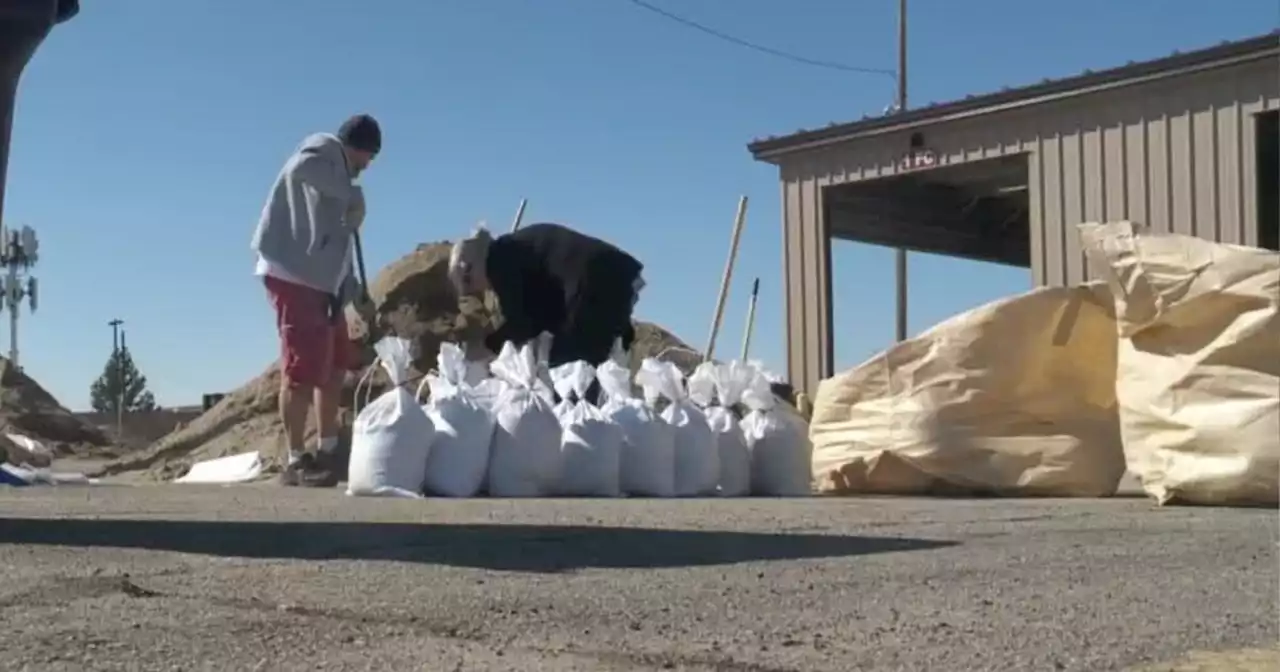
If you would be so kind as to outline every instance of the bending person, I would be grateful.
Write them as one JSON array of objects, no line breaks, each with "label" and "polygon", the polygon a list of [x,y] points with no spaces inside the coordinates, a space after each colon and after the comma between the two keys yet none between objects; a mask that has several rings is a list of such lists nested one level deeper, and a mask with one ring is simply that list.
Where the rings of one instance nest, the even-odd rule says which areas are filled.
[{"label": "bending person", "polygon": [[608,359],[616,340],[621,339],[624,350],[629,350],[635,337],[632,313],[644,284],[641,262],[612,244],[554,223],[538,223],[495,238],[483,226],[453,246],[449,262],[449,278],[459,296],[478,296],[491,289],[498,298],[504,321],[498,329],[486,337],[483,344],[488,356],[498,352],[506,341],[520,347],[546,331],[553,336],[549,362],[552,367],[581,359],[597,366]]}]

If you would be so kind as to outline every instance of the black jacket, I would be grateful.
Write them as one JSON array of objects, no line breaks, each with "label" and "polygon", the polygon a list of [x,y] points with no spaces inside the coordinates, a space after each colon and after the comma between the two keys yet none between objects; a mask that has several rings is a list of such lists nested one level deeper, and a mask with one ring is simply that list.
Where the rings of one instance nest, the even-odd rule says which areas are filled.
[{"label": "black jacket", "polygon": [[504,319],[503,325],[486,339],[486,346],[496,354],[507,340],[519,346],[546,331],[554,335],[551,358],[552,366],[582,359],[597,365],[607,359],[615,339],[622,337],[624,348],[630,348],[635,335],[631,320],[634,281],[640,277],[643,266],[638,260],[611,244],[557,224],[538,223],[499,237],[492,241],[486,263],[486,272],[491,286],[499,301]]}]

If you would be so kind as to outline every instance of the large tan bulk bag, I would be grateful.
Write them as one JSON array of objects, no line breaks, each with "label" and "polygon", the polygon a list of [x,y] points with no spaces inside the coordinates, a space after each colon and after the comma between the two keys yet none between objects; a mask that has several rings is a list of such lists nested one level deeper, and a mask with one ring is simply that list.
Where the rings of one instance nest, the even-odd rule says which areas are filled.
[{"label": "large tan bulk bag", "polygon": [[1095,271],[1106,276],[1114,295],[1119,337],[1117,388],[1122,436],[1129,469],[1139,477],[1146,492],[1159,501],[1210,504],[1277,504],[1280,498],[1280,254],[1260,249],[1214,243],[1190,236],[1146,233],[1130,222],[1081,225],[1081,235]]},{"label": "large tan bulk bag", "polygon": [[1116,338],[1110,298],[1103,283],[1074,288],[1042,288],[960,314],[848,371],[820,383],[813,405],[811,429],[815,486],[822,492],[845,494],[985,494],[1059,496],[1106,496],[1114,494],[1124,469],[1115,405]]}]

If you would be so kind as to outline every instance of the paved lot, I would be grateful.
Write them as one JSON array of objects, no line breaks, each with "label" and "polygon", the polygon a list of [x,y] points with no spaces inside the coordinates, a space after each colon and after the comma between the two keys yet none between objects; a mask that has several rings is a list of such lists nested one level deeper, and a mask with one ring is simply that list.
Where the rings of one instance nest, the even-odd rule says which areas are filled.
[{"label": "paved lot", "polygon": [[[682,501],[447,501],[352,500],[336,492],[296,492],[269,486],[0,489],[0,623],[0,669],[239,670],[578,670],[589,672],[668,670],[747,672],[890,670],[932,671],[1145,670],[1276,670],[1277,516],[1276,511],[1154,507],[1140,498],[1099,501],[960,501],[907,499]],[[1182,668],[1154,664],[1198,651],[1247,649],[1238,668],[1198,653]]]}]

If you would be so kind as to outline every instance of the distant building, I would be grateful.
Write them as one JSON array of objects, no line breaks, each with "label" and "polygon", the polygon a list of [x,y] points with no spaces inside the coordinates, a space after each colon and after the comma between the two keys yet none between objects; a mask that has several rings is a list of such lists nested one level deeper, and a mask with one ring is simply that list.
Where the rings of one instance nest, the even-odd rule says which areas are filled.
[{"label": "distant building", "polygon": [[1280,32],[1107,70],[757,141],[748,146],[756,159],[778,165],[782,184],[789,382],[812,395],[820,379],[834,374],[830,239],[840,238],[1027,267],[1037,285],[1070,285],[1092,277],[1074,226],[1087,221],[1134,220],[1158,231],[1185,233],[1223,242],[1280,250]]},{"label": "distant building", "polygon": [[224,393],[209,393],[202,396],[202,409],[206,412],[221,401],[227,395]]}]

